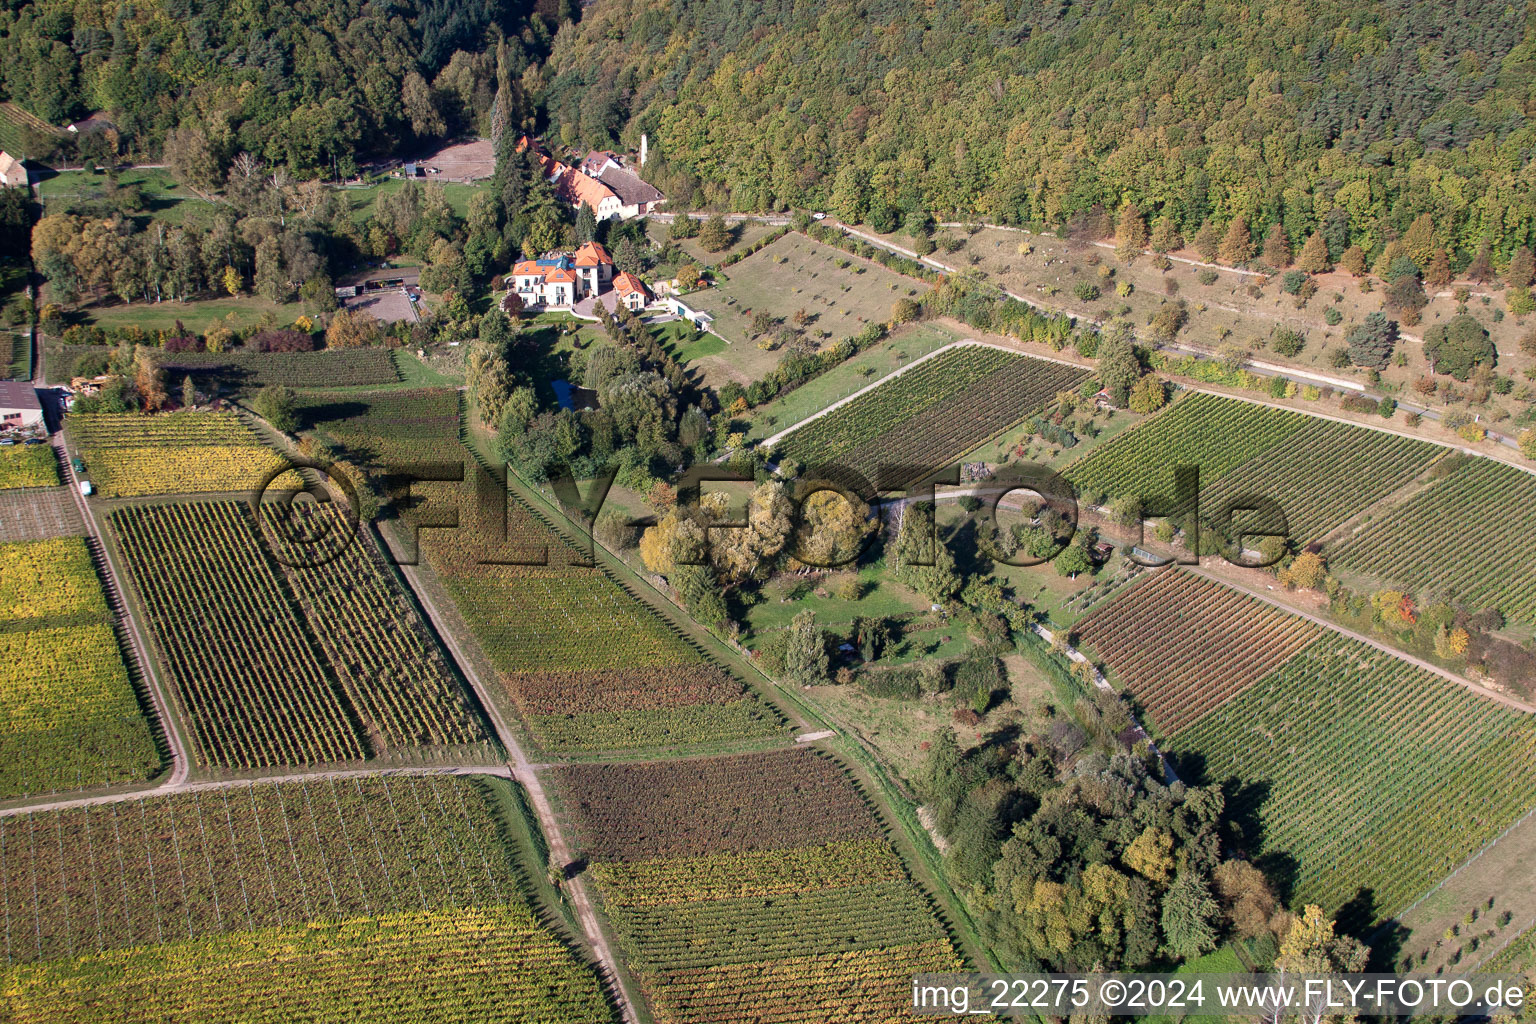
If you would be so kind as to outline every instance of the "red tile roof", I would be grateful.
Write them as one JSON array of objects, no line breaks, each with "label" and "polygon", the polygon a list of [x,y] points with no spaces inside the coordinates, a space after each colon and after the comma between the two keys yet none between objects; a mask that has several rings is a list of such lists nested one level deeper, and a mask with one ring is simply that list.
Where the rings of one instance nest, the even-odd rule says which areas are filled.
[{"label": "red tile roof", "polygon": [[584,267],[602,265],[612,265],[614,261],[601,244],[596,242],[587,242],[576,251],[574,259],[575,265],[579,267]]},{"label": "red tile roof", "polygon": [[647,290],[643,282],[635,276],[627,272],[621,272],[615,276],[613,283],[616,290],[622,294],[633,293],[646,294]]},{"label": "red tile roof", "polygon": [[527,275],[542,274],[542,270],[534,260],[524,260],[514,264],[513,273],[516,275]]},{"label": "red tile roof", "polygon": [[544,280],[548,283],[573,283],[577,280],[571,272],[558,267],[548,268]]},{"label": "red tile roof", "polygon": [[603,200],[617,197],[614,192],[597,180],[562,164],[556,164],[562,170],[556,182],[557,191],[573,205],[579,205],[582,201],[592,208],[595,213]]}]

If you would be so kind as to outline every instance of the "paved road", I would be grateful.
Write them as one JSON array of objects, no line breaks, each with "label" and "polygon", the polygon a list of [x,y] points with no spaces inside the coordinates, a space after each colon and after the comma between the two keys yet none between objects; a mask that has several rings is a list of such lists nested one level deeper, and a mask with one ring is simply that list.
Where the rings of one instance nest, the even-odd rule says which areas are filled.
[{"label": "paved road", "polygon": [[[525,788],[542,827],[552,863],[564,869],[573,863],[574,858],[536,770],[502,716],[470,659],[465,656],[452,630],[421,581],[415,565],[401,565],[400,570],[487,712],[499,739],[508,753],[513,775]],[[577,875],[562,881],[562,889],[570,898],[589,944],[609,978],[623,1017],[628,1024],[638,1024],[632,1001],[617,967],[617,960],[608,945],[581,876]]]}]

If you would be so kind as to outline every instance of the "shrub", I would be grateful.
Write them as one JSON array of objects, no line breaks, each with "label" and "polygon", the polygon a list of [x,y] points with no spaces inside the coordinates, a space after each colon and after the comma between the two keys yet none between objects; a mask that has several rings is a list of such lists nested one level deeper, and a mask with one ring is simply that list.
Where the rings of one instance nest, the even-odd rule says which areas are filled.
[{"label": "shrub", "polygon": [[1278,354],[1288,358],[1295,357],[1303,350],[1305,343],[1305,336],[1298,332],[1286,327],[1276,329],[1269,346]]}]

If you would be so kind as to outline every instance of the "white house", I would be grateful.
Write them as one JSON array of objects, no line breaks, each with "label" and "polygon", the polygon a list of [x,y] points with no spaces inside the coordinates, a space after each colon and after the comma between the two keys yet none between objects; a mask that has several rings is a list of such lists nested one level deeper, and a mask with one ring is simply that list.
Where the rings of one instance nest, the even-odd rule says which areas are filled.
[{"label": "white house", "polygon": [[43,425],[43,416],[41,404],[31,383],[24,381],[0,381],[0,429],[23,428]]},{"label": "white house", "polygon": [[577,249],[572,261],[581,284],[582,296],[600,294],[612,283],[615,269],[614,261],[603,246],[596,242],[587,242]]},{"label": "white house", "polygon": [[28,173],[23,161],[4,151],[0,151],[0,186],[7,187],[26,187],[29,183]]},{"label": "white house", "polygon": [[692,308],[681,297],[674,295],[665,298],[662,304],[667,310],[681,319],[687,320],[700,330],[710,330],[715,318],[710,313]]},{"label": "white house", "polygon": [[508,278],[509,289],[517,293],[525,307],[546,306],[572,306],[577,298],[579,280],[570,257],[563,255],[519,261]]},{"label": "white house", "polygon": [[647,288],[639,278],[627,272],[620,272],[614,279],[613,284],[617,294],[619,302],[632,311],[637,311],[643,308],[648,302],[650,298]]}]

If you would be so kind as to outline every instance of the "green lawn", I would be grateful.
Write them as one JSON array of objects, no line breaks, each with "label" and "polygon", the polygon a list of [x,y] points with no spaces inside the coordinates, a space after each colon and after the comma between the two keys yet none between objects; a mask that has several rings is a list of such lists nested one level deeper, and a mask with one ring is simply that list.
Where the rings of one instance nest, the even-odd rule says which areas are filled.
[{"label": "green lawn", "polygon": [[236,329],[258,323],[269,313],[279,326],[290,324],[305,311],[301,303],[278,304],[257,296],[242,296],[185,302],[136,303],[86,309],[85,313],[90,322],[103,327],[137,326],[147,331],[172,329],[179,319],[189,331],[203,333],[217,322],[227,321],[229,326]]},{"label": "green lawn", "polygon": [[922,323],[902,326],[889,338],[752,412],[748,440],[760,440],[803,420],[839,400],[880,380],[900,367],[960,338],[958,332],[937,323]]},{"label": "green lawn", "polygon": [[[339,190],[350,202],[353,219],[359,224],[370,220],[374,205],[381,196],[402,191],[408,182],[402,178],[390,178],[378,184],[357,188],[347,188]],[[466,217],[471,197],[485,186],[449,182],[441,183],[416,182],[423,187],[441,188],[450,206],[459,217]]]},{"label": "green lawn", "polygon": [[799,593],[796,584],[802,582],[793,577],[781,577],[764,585],[762,601],[747,611],[746,622],[754,634],[787,627],[794,616],[804,610],[813,610],[819,623],[828,626],[847,623],[860,616],[877,617],[904,616],[927,609],[928,603],[907,588],[890,580],[888,571],[882,562],[861,567],[857,574],[864,586],[864,593],[856,600],[844,600],[832,595],[818,596],[814,591],[821,583],[804,583],[804,594]]},{"label": "green lawn", "polygon": [[7,378],[15,380],[29,379],[31,375],[31,342],[28,334],[17,332],[7,334],[0,341],[0,354],[10,354],[5,373]]},{"label": "green lawn", "polygon": [[[118,188],[138,187],[140,198],[137,208],[154,218],[171,223],[181,223],[192,210],[211,208],[211,204],[175,181],[167,170],[134,168],[119,173],[116,184]],[[100,199],[105,197],[110,184],[106,175],[98,171],[75,170],[59,172],[39,183],[37,189],[50,213],[55,204],[67,199]]]}]

